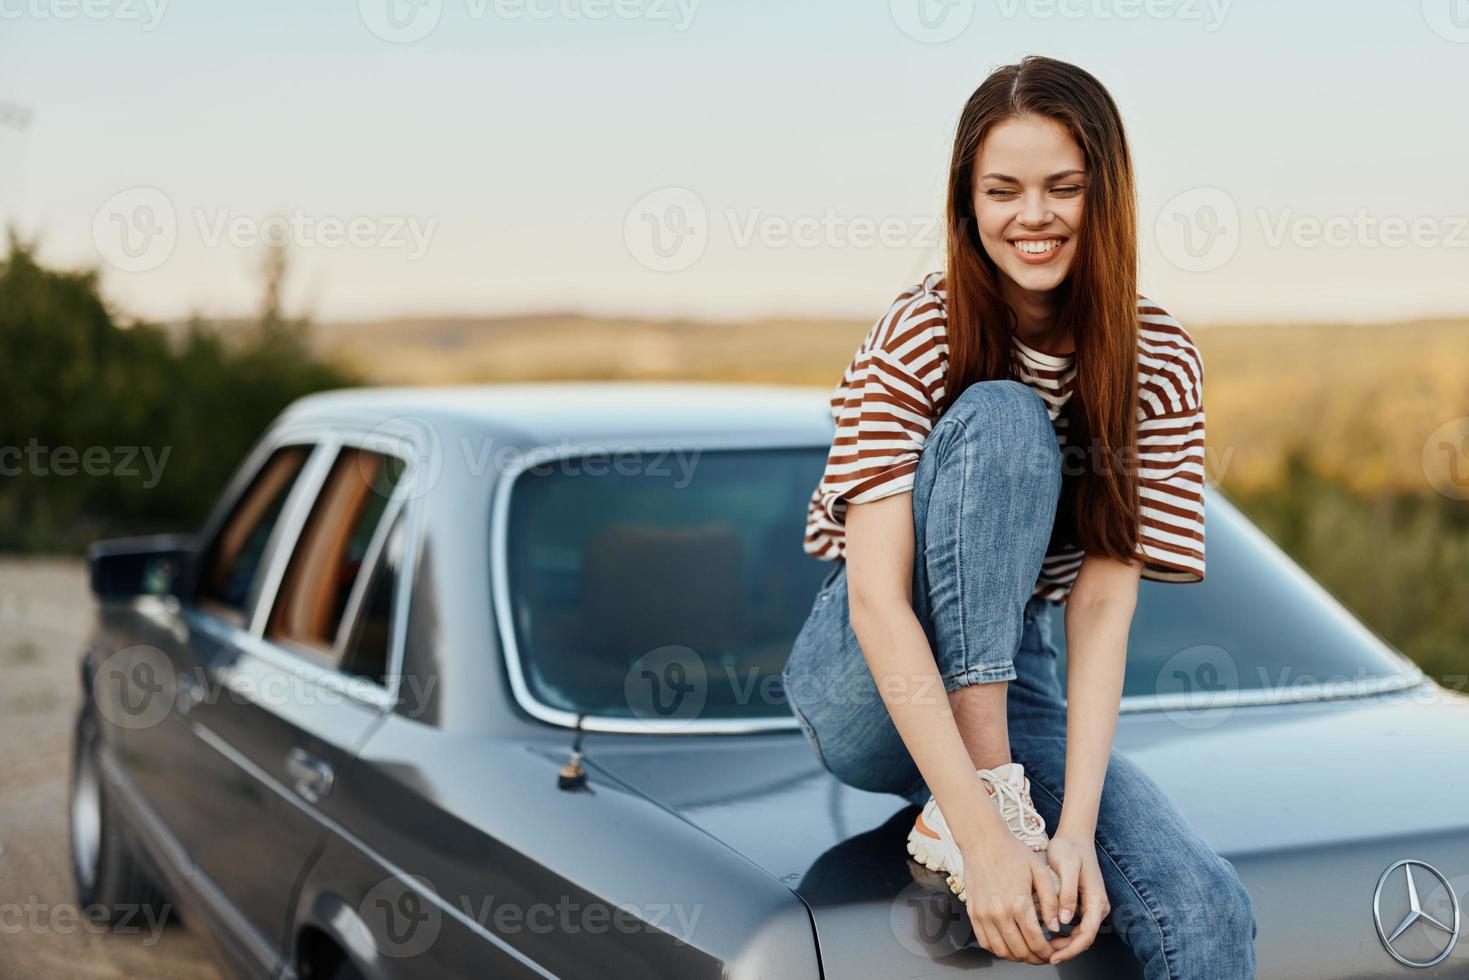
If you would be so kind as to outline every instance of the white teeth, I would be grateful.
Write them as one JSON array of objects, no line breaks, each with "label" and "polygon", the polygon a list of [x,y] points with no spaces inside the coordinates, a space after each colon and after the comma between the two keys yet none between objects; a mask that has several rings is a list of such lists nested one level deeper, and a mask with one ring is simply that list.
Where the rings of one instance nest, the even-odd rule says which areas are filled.
[{"label": "white teeth", "polygon": [[1042,254],[1060,246],[1060,240],[1050,240],[1040,241],[1022,240],[1012,242],[1021,251],[1032,254]]}]

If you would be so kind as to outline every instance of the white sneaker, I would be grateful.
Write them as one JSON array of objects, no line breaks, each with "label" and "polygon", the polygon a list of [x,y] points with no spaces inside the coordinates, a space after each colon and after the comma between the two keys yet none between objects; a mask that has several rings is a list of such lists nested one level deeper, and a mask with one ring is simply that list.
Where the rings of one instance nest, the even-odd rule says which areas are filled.
[{"label": "white sneaker", "polygon": [[[977,769],[976,774],[984,784],[1005,823],[1017,839],[1036,851],[1044,851],[1049,843],[1044,820],[1034,808],[1029,792],[1029,782],[1020,763],[1013,762],[991,769]],[[949,887],[962,900],[968,901],[964,888],[962,855],[932,795],[918,816],[908,838],[907,850],[918,862],[935,871],[947,873]]]}]

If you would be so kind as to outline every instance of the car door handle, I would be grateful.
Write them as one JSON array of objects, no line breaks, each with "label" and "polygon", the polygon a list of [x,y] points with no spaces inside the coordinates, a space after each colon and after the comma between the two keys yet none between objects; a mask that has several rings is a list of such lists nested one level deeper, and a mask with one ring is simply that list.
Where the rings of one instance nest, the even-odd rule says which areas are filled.
[{"label": "car door handle", "polygon": [[334,780],[333,770],[327,762],[299,748],[293,748],[288,754],[286,761],[286,770],[293,782],[293,787],[300,796],[309,802],[315,803],[330,793]]}]

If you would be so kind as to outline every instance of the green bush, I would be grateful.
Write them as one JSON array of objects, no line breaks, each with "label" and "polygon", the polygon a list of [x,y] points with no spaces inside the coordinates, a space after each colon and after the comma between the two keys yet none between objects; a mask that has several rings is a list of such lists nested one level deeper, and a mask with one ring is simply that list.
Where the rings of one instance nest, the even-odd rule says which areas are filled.
[{"label": "green bush", "polygon": [[1469,505],[1437,494],[1381,493],[1365,498],[1322,475],[1307,462],[1307,454],[1298,451],[1290,455],[1282,485],[1247,497],[1230,496],[1268,535],[1370,627],[1446,687],[1469,691]]},{"label": "green bush", "polygon": [[100,295],[95,271],[63,272],[40,266],[31,247],[12,237],[0,271],[0,362],[6,366],[5,384],[0,384],[0,550],[79,552],[90,540],[111,535],[197,528],[243,454],[285,405],[308,392],[359,383],[358,379],[315,359],[306,347],[303,322],[284,321],[272,311],[226,343],[220,331],[196,321],[176,340],[160,327],[145,323],[119,324]]}]

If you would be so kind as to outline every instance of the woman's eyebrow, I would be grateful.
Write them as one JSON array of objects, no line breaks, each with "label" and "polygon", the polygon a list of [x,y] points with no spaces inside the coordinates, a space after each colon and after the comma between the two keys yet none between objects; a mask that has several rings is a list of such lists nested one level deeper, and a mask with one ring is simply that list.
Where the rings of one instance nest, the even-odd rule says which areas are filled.
[{"label": "woman's eyebrow", "polygon": [[[1079,174],[1084,175],[1086,171],[1079,169],[1070,169],[1051,174],[1044,179],[1047,181],[1055,181],[1073,174]],[[997,173],[990,173],[982,175],[981,179],[994,179],[1007,182],[1020,183],[1018,179],[1008,175]]]}]

